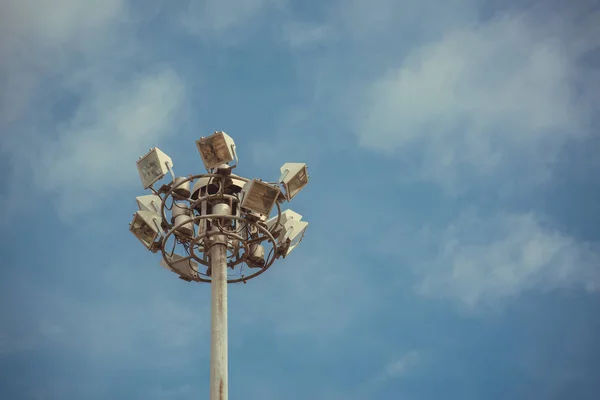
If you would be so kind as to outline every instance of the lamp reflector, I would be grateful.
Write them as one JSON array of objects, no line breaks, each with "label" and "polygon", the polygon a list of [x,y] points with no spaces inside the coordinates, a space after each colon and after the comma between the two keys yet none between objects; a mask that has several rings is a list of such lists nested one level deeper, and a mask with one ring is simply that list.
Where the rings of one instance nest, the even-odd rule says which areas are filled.
[{"label": "lamp reflector", "polygon": [[169,173],[169,168],[173,168],[173,163],[170,157],[160,150],[159,148],[155,147],[137,161],[137,168],[144,188],[147,189],[153,185],[157,181],[163,178],[168,171]]},{"label": "lamp reflector", "polygon": [[309,177],[307,169],[307,164],[303,163],[285,163],[280,169],[281,175],[279,181],[284,188],[286,198],[289,202],[294,197],[307,185]]},{"label": "lamp reflector", "polygon": [[228,163],[236,159],[235,144],[232,138],[224,132],[218,131],[211,135],[200,139],[196,141],[197,148],[200,154],[206,169],[211,170],[219,165]]},{"label": "lamp reflector", "polygon": [[283,227],[291,221],[299,221],[302,219],[302,215],[299,214],[290,209],[281,212],[281,215],[278,226],[274,226],[277,222],[277,216],[272,217],[266,221],[267,227],[272,233],[278,235],[281,231]]},{"label": "lamp reflector", "polygon": [[162,201],[161,197],[159,195],[151,194],[149,195],[144,195],[136,197],[136,200],[139,210],[160,213]]},{"label": "lamp reflector", "polygon": [[285,232],[284,236],[284,240],[287,241],[289,240],[289,246],[282,257],[284,258],[288,255],[299,245],[303,238],[309,223],[302,221],[293,221],[287,224],[284,228]]},{"label": "lamp reflector", "polygon": [[267,227],[277,241],[279,254],[283,255],[284,258],[295,249],[302,240],[308,226],[308,222],[301,221],[302,217],[303,216],[289,209],[281,212],[279,223],[277,225],[277,216],[275,216],[266,221]]},{"label": "lamp reflector", "polygon": [[163,259],[161,259],[160,264],[163,267],[171,271],[176,273],[187,280],[196,280],[198,277],[198,263],[191,260],[176,254],[170,255],[172,256],[167,255],[172,267],[169,266],[167,262]]},{"label": "lamp reflector", "polygon": [[266,216],[269,215],[280,193],[280,189],[276,187],[256,179],[254,179],[245,184],[243,190],[243,198],[241,204],[241,208]]},{"label": "lamp reflector", "polygon": [[149,249],[151,249],[152,245],[160,233],[161,218],[159,214],[155,212],[141,210],[136,212],[130,226],[130,231]]}]

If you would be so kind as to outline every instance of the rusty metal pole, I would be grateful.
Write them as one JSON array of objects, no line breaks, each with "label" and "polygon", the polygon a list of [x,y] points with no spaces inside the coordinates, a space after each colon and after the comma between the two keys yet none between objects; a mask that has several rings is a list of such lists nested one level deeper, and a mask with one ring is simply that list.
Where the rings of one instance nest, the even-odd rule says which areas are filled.
[{"label": "rusty metal pole", "polygon": [[[211,271],[211,287],[212,291],[211,308],[211,342],[210,365],[210,400],[228,400],[228,335],[227,312],[227,238],[223,235],[213,235],[211,239],[210,259]],[[213,214],[223,215],[232,213],[230,207],[226,204],[218,204],[213,207]]]}]

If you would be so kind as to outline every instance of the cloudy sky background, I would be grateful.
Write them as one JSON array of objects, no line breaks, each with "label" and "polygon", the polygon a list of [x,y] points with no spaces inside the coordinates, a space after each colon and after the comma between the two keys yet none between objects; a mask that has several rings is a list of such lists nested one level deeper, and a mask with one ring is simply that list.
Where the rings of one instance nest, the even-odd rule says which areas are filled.
[{"label": "cloudy sky background", "polygon": [[143,193],[134,161],[156,145],[173,157],[176,172],[185,175],[203,170],[193,141],[218,129],[235,138],[240,159],[239,173],[250,177],[277,178],[279,166],[286,161],[308,161],[312,181],[291,205],[312,224],[301,247],[258,280],[230,288],[230,398],[269,399],[596,399],[600,390],[600,315],[600,136],[600,8],[597,1],[385,0],[292,1],[288,0],[175,1],[153,0],[1,0],[0,5],[0,194],[2,233],[0,275],[0,399],[189,399],[208,398],[209,286],[185,283],[158,265],[157,256],[145,251],[127,230],[137,195]]}]

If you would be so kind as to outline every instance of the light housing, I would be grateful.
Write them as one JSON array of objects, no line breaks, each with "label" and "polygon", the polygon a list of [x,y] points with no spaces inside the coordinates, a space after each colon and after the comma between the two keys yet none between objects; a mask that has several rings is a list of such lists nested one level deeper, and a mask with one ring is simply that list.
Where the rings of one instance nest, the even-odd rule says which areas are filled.
[{"label": "light housing", "polygon": [[204,137],[196,141],[197,148],[200,154],[206,169],[211,170],[220,165],[225,164],[237,159],[235,148],[235,144],[232,138],[224,132],[218,131],[208,137]]},{"label": "light housing", "polygon": [[162,219],[158,213],[150,211],[139,210],[135,213],[132,221],[130,224],[130,231],[149,249],[151,249],[153,244],[161,232],[160,228]]},{"label": "light housing", "polygon": [[136,200],[139,210],[160,213],[162,203],[162,199],[159,195],[153,194],[145,195],[136,197]]},{"label": "light housing", "polygon": [[175,226],[180,225],[175,231],[175,235],[179,237],[193,237],[194,233],[194,225],[192,221],[192,214],[187,205],[188,204],[174,202],[172,206],[171,213],[171,221]]},{"label": "light housing", "polygon": [[301,220],[303,216],[289,209],[282,212],[278,226],[276,226],[277,218],[276,216],[269,219],[266,223],[268,228],[276,239],[278,244],[278,252],[284,258],[292,252],[299,244],[303,238],[309,223]]},{"label": "light housing", "polygon": [[164,259],[164,258],[160,260],[160,265],[167,269],[180,275],[180,278],[189,282],[198,279],[198,263],[193,261],[190,259],[185,260],[182,256],[175,254],[171,256],[167,255],[170,259],[172,267],[170,267]]},{"label": "light housing", "polygon": [[156,182],[164,177],[167,173],[173,167],[173,163],[170,157],[163,152],[157,147],[155,147],[137,161],[137,167],[144,189],[148,189],[150,187]]},{"label": "light housing", "polygon": [[281,174],[278,182],[283,186],[286,198],[289,201],[299,193],[308,183],[309,177],[306,163],[285,163],[280,169]]},{"label": "light housing", "polygon": [[[267,228],[275,235],[279,235],[283,226],[291,221],[300,221],[303,216],[290,209],[286,209],[285,211],[281,212],[281,217],[280,217],[278,226],[274,226],[277,222],[277,216],[272,217],[266,221]],[[277,238],[277,236],[274,237]]]},{"label": "light housing", "polygon": [[251,262],[247,265],[252,268],[256,266],[260,267],[264,267],[265,263],[265,247],[260,244],[254,244],[250,246],[250,252],[247,259]]},{"label": "light housing", "polygon": [[190,197],[190,181],[186,179],[188,178],[182,177],[178,177],[173,180],[173,194],[182,199],[186,199]]},{"label": "light housing", "polygon": [[[218,203],[213,205],[211,210],[211,214],[218,216],[218,215],[223,216],[228,216],[232,215],[232,211],[230,205],[226,203]],[[212,228],[227,228],[232,226],[232,221],[228,218],[215,218],[210,222]]]},{"label": "light housing", "polygon": [[279,188],[261,181],[257,179],[253,179],[245,184],[242,190],[243,197],[241,203],[241,208],[267,217],[270,213],[277,199],[281,192]]},{"label": "light housing", "polygon": [[308,222],[302,221],[294,221],[284,226],[284,240],[286,244],[288,244],[287,248],[283,254],[283,258],[290,254],[300,243],[302,241],[308,226]]}]

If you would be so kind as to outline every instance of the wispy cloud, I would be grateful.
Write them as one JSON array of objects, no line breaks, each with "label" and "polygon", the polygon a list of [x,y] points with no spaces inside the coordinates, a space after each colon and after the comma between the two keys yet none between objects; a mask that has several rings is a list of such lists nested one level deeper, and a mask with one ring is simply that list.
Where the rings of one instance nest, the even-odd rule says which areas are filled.
[{"label": "wispy cloud", "polygon": [[292,21],[284,26],[285,32],[285,39],[290,46],[294,48],[297,47],[302,47],[314,45],[321,43],[331,38],[331,33],[327,27],[319,24],[309,24],[294,22]]},{"label": "wispy cloud", "polygon": [[[342,398],[361,399],[378,393],[384,388],[395,381],[401,381],[406,382],[420,366],[423,362],[423,355],[418,351],[413,349],[406,352],[400,356],[387,362],[380,370],[375,372],[371,377],[361,382],[359,386],[354,390],[338,398]],[[402,397],[407,397],[404,393]]]},{"label": "wispy cloud", "polygon": [[0,29],[3,39],[0,45],[0,53],[2,60],[0,67],[1,77],[4,88],[1,99],[0,122],[9,122],[22,117],[31,117],[32,106],[39,106],[36,110],[37,114],[43,114],[48,111],[40,108],[40,90],[49,89],[57,78],[64,78],[65,75],[80,74],[81,70],[92,66],[75,63],[80,60],[98,62],[106,67],[108,61],[96,56],[102,50],[106,56],[110,48],[117,57],[124,51],[130,52],[131,36],[126,36],[119,41],[115,41],[119,34],[127,27],[128,11],[127,2],[123,0],[110,0],[103,2],[94,2],[84,7],[81,3],[73,0],[58,0],[49,9],[44,1],[35,0],[26,2],[15,0],[9,0],[3,3],[3,11],[0,17]]},{"label": "wispy cloud", "polygon": [[278,0],[236,0],[232,2],[224,2],[217,0],[208,0],[204,1],[189,1],[186,6],[182,9],[179,21],[186,31],[202,39],[211,40],[218,38],[222,42],[235,41],[252,27],[256,27],[264,16],[266,11],[271,7],[275,7],[282,6],[282,2]]},{"label": "wispy cloud", "polygon": [[[0,117],[4,137],[0,148],[10,159],[10,185],[55,196],[58,209],[63,216],[68,217],[97,206],[115,189],[136,179],[129,163],[163,138],[174,134],[184,117],[185,86],[176,71],[167,65],[146,64],[142,67],[135,68],[145,53],[135,33],[145,13],[129,15],[130,2],[118,0],[94,2],[92,7],[82,7],[79,2],[63,0],[49,9],[40,2],[24,2],[9,1],[2,18],[2,29],[6,31],[0,49],[4,61],[0,67],[4,87]],[[22,205],[18,199],[10,196],[2,198],[9,215]]]},{"label": "wispy cloud", "polygon": [[442,232],[425,231],[426,241],[433,245],[430,249],[433,257],[425,257],[421,264],[414,266],[423,277],[417,288],[419,293],[427,296],[456,298],[470,310],[480,306],[497,306],[500,300],[517,297],[523,292],[534,289],[546,291],[561,287],[582,287],[591,292],[600,289],[600,258],[594,245],[583,243],[560,232],[534,214],[519,214],[501,213],[490,218],[471,214],[464,214]]},{"label": "wispy cloud", "polygon": [[[312,182],[291,204],[312,224],[302,245],[258,280],[229,288],[231,393],[252,398],[347,399],[464,397],[466,378],[473,397],[486,398],[496,388],[488,382],[522,383],[536,374],[533,390],[544,385],[547,394],[574,385],[593,389],[598,356],[590,351],[597,328],[592,316],[600,285],[600,244],[585,241],[558,223],[548,205],[557,201],[543,191],[558,188],[556,180],[573,175],[571,145],[585,147],[595,131],[600,83],[594,50],[599,48],[598,14],[591,0],[514,3],[497,14],[497,3],[480,0],[341,0],[295,3],[284,0],[186,1],[175,4],[161,0],[55,1],[51,8],[43,0],[6,0],[0,18],[0,149],[2,166],[9,170],[0,206],[5,214],[20,221],[0,244],[3,255],[0,325],[0,397],[69,398],[193,398],[207,392],[210,286],[184,283],[157,263],[127,230],[128,217],[135,207],[131,191],[141,190],[134,161],[151,146],[188,149],[172,152],[178,173],[196,173],[202,168],[192,140],[208,132],[199,125],[224,127],[237,140],[242,161],[238,173],[269,177],[283,161],[308,161]],[[540,365],[551,358],[539,356],[566,337],[574,337],[572,346],[561,346],[550,376]],[[522,377],[506,371],[522,371],[523,349],[532,349]],[[507,305],[520,312],[487,313]],[[467,319],[457,313],[456,308],[470,311]],[[461,360],[449,373],[445,364]],[[548,385],[549,376],[562,377]],[[65,218],[79,223],[64,226]]]},{"label": "wispy cloud", "polygon": [[403,376],[416,367],[419,362],[421,358],[419,352],[412,350],[405,354],[400,358],[388,364],[384,369],[383,376],[388,379],[399,378]]},{"label": "wispy cloud", "polygon": [[127,82],[105,82],[91,90],[71,119],[62,123],[56,140],[47,140],[43,137],[28,151],[34,155],[31,165],[38,187],[59,196],[61,211],[68,213],[80,212],[94,203],[84,200],[92,195],[98,199],[110,189],[120,188],[125,184],[133,184],[137,178],[136,171],[131,168],[132,162],[154,144],[175,133],[185,97],[185,90],[180,78],[169,68],[143,74]]},{"label": "wispy cloud", "polygon": [[[390,184],[432,184],[443,189],[440,195],[453,202],[460,215],[445,221],[446,226],[432,229],[422,243],[444,245],[426,247],[417,264],[418,292],[427,296],[452,297],[470,309],[485,304],[500,304],[529,290],[548,290],[573,286],[595,291],[598,283],[598,247],[596,243],[586,243],[559,230],[549,216],[542,216],[539,210],[510,212],[512,204],[503,204],[504,200],[534,194],[535,188],[552,186],[566,164],[568,149],[592,141],[595,131],[592,124],[597,113],[597,90],[600,74],[587,58],[600,45],[594,24],[599,15],[589,2],[570,7],[552,7],[539,4],[527,9],[520,7],[484,17],[487,5],[476,1],[459,1],[446,6],[453,11],[442,17],[425,18],[426,10],[414,1],[401,7],[393,2],[382,0],[373,9],[360,2],[353,2],[328,24],[332,37],[357,22],[352,45],[371,51],[370,64],[357,59],[358,71],[367,71],[359,79],[327,55],[315,69],[314,85],[324,96],[316,100],[323,107],[339,103],[340,116],[348,117],[348,129],[354,132],[360,146],[371,151],[374,160],[383,156],[394,166],[391,173],[383,172],[381,181]],[[413,243],[412,232],[420,230],[422,225],[401,228],[409,243]],[[419,21],[426,19],[431,31],[415,25],[412,17]],[[407,19],[407,23],[396,29],[396,16]],[[397,236],[384,242],[393,249]],[[354,82],[349,85],[336,72],[344,70],[344,78]],[[500,210],[497,216],[487,212],[490,208]],[[482,210],[473,217],[468,210]],[[494,198],[493,205],[480,200]],[[349,57],[351,53],[341,53],[339,58]]]},{"label": "wispy cloud", "polygon": [[428,43],[409,52],[399,67],[391,70],[368,88],[365,106],[357,133],[361,145],[399,156],[417,172],[415,179],[430,180],[452,190],[477,183],[479,179],[519,172],[518,177],[524,184],[538,183],[547,179],[563,145],[570,140],[590,133],[588,108],[576,94],[576,79],[581,72],[576,63],[577,56],[555,35],[532,28],[530,19],[520,15],[504,15],[487,22],[448,31],[439,40]]}]

